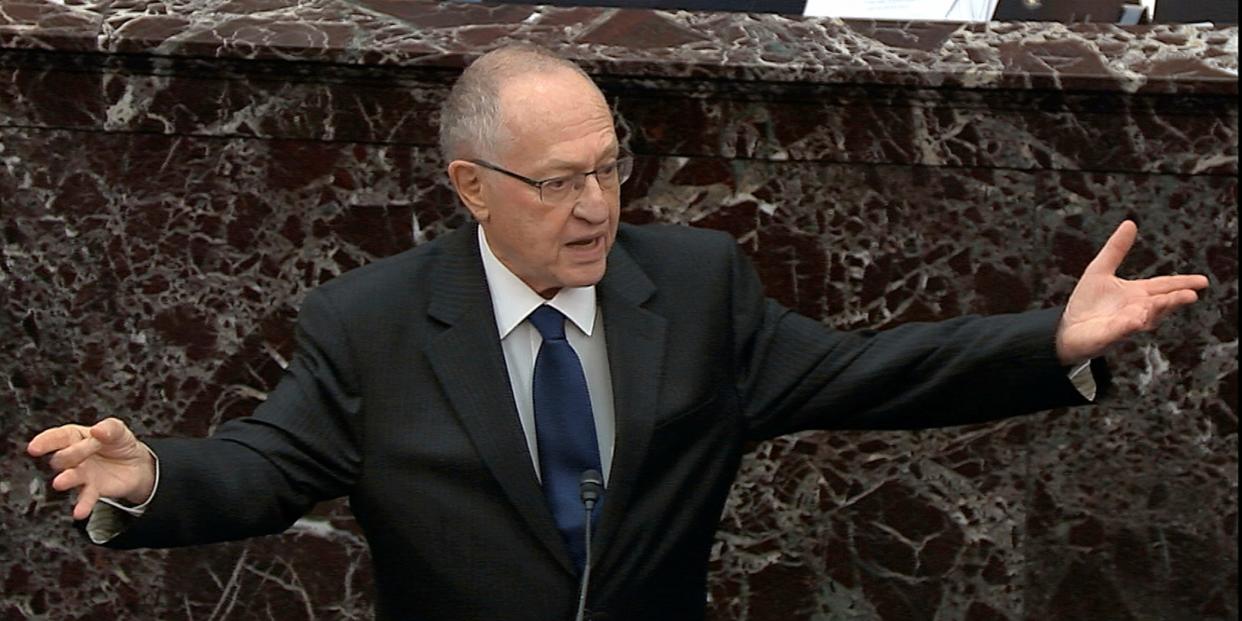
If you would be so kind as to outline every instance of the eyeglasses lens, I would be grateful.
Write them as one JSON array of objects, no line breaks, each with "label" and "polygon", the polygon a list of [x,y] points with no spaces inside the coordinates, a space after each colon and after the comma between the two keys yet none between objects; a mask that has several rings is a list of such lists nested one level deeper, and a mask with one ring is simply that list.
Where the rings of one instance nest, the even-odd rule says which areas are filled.
[{"label": "eyeglasses lens", "polygon": [[598,183],[602,189],[609,190],[616,188],[628,179],[632,171],[633,160],[629,157],[625,157],[589,173],[580,173],[546,181],[540,187],[541,198],[545,203],[554,204],[561,204],[575,200],[580,196],[586,185],[586,176],[591,175],[596,177]]}]

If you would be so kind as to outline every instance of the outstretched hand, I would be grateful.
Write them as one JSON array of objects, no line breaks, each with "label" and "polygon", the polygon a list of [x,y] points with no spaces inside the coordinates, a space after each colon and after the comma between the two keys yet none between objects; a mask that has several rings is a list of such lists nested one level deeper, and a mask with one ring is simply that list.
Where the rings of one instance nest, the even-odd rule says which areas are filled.
[{"label": "outstretched hand", "polygon": [[1122,222],[1084,272],[1072,293],[1058,328],[1056,340],[1057,353],[1061,363],[1067,365],[1085,361],[1101,354],[1110,346],[1137,332],[1154,330],[1166,315],[1181,307],[1195,302],[1198,298],[1196,291],[1208,287],[1208,279],[1202,275],[1171,275],[1139,280],[1126,280],[1116,276],[1116,271],[1137,238],[1137,226],[1130,220]]},{"label": "outstretched hand", "polygon": [[122,499],[134,504],[145,502],[153,491],[155,471],[154,459],[149,451],[119,419],[109,418],[90,426],[70,424],[45,430],[34,437],[28,445],[27,452],[34,457],[52,454],[49,464],[58,472],[52,482],[52,487],[59,492],[78,488],[78,498],[73,511],[74,518],[80,520],[89,516],[96,502],[102,497]]}]

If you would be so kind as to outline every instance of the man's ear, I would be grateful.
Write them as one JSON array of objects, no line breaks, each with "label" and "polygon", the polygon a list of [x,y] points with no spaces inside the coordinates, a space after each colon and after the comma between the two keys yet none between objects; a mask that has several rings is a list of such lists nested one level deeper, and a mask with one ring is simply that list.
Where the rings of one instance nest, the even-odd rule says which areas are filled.
[{"label": "man's ear", "polygon": [[482,180],[478,166],[462,160],[455,160],[448,165],[448,173],[450,180],[463,204],[481,224],[487,222],[489,213],[483,193]]}]

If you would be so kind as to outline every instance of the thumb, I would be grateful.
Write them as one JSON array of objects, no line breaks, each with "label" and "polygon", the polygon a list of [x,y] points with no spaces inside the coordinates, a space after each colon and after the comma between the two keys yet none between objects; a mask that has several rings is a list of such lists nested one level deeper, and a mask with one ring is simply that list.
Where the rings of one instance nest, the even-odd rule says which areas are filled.
[{"label": "thumb", "polygon": [[90,434],[102,444],[109,445],[114,445],[121,444],[126,440],[128,430],[123,422],[116,418],[110,417],[97,423],[90,428]]},{"label": "thumb", "polygon": [[1120,224],[1085,270],[1084,274],[1098,273],[1110,275],[1114,275],[1133,245],[1137,237],[1137,226],[1132,220],[1125,220]]}]

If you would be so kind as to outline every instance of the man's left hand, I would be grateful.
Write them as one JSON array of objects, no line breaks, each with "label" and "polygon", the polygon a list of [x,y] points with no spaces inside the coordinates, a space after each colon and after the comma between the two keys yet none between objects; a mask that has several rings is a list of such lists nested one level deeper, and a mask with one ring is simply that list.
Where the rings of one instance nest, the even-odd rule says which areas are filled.
[{"label": "man's left hand", "polygon": [[1122,222],[1098,254],[1087,267],[1071,295],[1057,331],[1056,346],[1059,359],[1064,366],[1080,363],[1102,354],[1108,347],[1137,332],[1154,330],[1168,313],[1198,300],[1196,291],[1208,287],[1208,279],[1202,275],[1171,275],[1139,280],[1126,280],[1116,276],[1116,271],[1137,238],[1137,226],[1130,220]]}]

